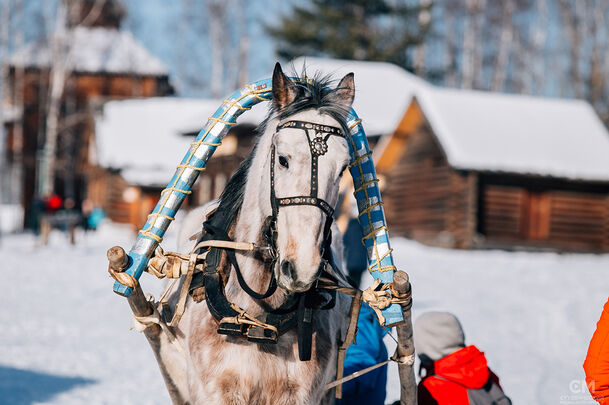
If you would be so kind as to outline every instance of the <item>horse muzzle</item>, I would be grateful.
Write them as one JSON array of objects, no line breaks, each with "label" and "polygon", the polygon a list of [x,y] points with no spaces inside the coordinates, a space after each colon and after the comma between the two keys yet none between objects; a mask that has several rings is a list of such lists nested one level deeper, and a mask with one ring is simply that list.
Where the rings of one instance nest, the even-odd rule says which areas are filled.
[{"label": "horse muzzle", "polygon": [[292,293],[298,293],[308,291],[318,278],[323,267],[320,265],[315,273],[305,280],[301,278],[294,264],[291,260],[281,260],[280,264],[279,264],[277,280],[278,286]]}]

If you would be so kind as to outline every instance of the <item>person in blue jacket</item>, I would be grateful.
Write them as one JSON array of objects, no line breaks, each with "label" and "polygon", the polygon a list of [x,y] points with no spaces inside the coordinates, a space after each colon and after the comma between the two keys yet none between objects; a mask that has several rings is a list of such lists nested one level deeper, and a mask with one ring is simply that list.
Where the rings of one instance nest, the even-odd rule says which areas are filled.
[{"label": "person in blue jacket", "polygon": [[[357,326],[356,344],[351,344],[347,350],[344,365],[344,377],[348,375],[384,361],[388,359],[388,353],[382,338],[387,333],[380,325],[370,308],[364,308],[369,304],[363,303],[359,314]],[[383,405],[386,395],[387,373],[387,364],[368,373],[344,383],[342,399],[336,401],[336,405],[365,405]]]}]

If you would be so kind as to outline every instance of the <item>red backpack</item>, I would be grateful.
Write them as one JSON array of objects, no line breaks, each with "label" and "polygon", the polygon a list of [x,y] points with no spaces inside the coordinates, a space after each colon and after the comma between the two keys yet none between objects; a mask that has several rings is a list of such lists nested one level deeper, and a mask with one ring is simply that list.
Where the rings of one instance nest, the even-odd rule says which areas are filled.
[{"label": "red backpack", "polygon": [[485,355],[472,345],[459,350],[423,368],[426,372],[418,387],[418,405],[424,405],[510,405],[511,401],[503,392],[499,384],[498,378],[488,367]]}]

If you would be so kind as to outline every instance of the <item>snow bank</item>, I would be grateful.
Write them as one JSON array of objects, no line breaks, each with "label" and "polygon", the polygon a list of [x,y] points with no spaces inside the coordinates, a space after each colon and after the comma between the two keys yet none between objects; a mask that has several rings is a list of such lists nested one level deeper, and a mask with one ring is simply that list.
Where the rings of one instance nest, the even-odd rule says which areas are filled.
[{"label": "snow bank", "polygon": [[[397,267],[409,273],[413,286],[413,316],[415,320],[423,312],[433,310],[451,311],[458,316],[465,330],[466,344],[474,344],[486,353],[490,366],[500,377],[502,385],[515,404],[593,404],[585,386],[582,366],[589,342],[609,293],[609,279],[606,274],[609,263],[609,255],[566,254],[492,251],[460,251],[426,247],[404,239],[392,239]],[[397,366],[389,370],[388,399],[398,399]]]},{"label": "snow bank", "polygon": [[[79,245],[71,247],[65,234],[53,233],[49,247],[39,247],[31,235],[12,235],[3,239],[0,248],[3,265],[0,269],[4,287],[0,300],[5,310],[0,312],[0,398],[9,403],[97,404],[108,403],[143,404],[168,404],[169,399],[151,351],[142,335],[129,330],[130,314],[126,300],[112,293],[112,280],[107,276],[105,250],[116,243],[129,248],[135,235],[131,228],[109,224],[94,234],[78,235]],[[414,318],[429,310],[450,310],[462,320],[468,343],[475,344],[486,353],[491,367],[499,375],[508,395],[518,404],[592,403],[581,383],[584,377],[581,365],[591,336],[609,292],[609,278],[605,276],[609,263],[609,255],[587,255],[490,251],[457,251],[426,247],[405,239],[392,239],[397,266],[410,274],[414,290]],[[389,377],[387,403],[399,396],[397,370],[392,366]],[[145,291],[157,294],[161,283],[146,275],[143,279]],[[170,232],[166,247],[171,250],[175,246]]]}]

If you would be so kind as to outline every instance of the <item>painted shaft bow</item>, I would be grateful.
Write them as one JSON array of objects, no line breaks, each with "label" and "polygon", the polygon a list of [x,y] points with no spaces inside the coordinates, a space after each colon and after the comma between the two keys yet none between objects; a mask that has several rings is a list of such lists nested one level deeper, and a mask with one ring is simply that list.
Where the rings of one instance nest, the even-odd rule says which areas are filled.
[{"label": "painted shaft bow", "polygon": [[[271,101],[272,79],[268,78],[249,85],[231,95],[216,111],[196,137],[167,186],[161,193],[159,201],[140,232],[129,254],[129,263],[124,272],[138,281],[145,269],[186,196],[190,194],[193,185],[209,159],[240,115],[261,101]],[[368,257],[368,268],[374,278],[386,283],[392,282],[395,269],[392,256],[378,182],[366,136],[360,119],[352,109],[347,120],[350,134],[347,139],[351,156],[350,172],[354,183],[354,193],[360,214],[359,219],[364,235],[363,242],[367,249]],[[403,321],[400,305],[393,304],[382,311],[388,326]],[[116,281],[113,288],[116,293],[128,297],[134,289]],[[300,78],[291,78],[292,81],[300,81]]]}]

